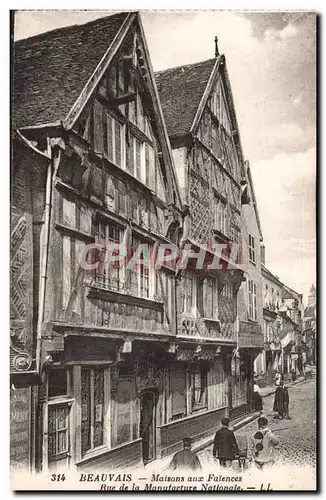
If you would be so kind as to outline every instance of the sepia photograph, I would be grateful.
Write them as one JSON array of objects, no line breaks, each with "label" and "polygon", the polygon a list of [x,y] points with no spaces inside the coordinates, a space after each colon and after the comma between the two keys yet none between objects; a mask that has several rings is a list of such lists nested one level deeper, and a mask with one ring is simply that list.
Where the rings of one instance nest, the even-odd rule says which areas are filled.
[{"label": "sepia photograph", "polygon": [[304,10],[131,10],[11,10],[10,71],[11,84],[10,179],[10,484],[12,490],[176,492],[317,491],[317,356],[316,159],[317,12]]}]

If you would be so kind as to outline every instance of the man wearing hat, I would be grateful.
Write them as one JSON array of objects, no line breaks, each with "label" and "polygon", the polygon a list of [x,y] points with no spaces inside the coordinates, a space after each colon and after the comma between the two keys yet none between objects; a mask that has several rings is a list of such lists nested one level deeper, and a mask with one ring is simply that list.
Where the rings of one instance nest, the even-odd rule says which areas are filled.
[{"label": "man wearing hat", "polygon": [[268,421],[266,417],[259,417],[258,420],[258,431],[252,437],[250,442],[248,458],[253,460],[258,469],[263,470],[267,466],[273,465],[275,460],[274,461],[275,448],[280,442],[278,438],[274,435],[268,427]]},{"label": "man wearing hat", "polygon": [[229,429],[229,418],[224,418],[221,420],[222,428],[217,431],[215,436],[213,450],[213,454],[214,458],[218,458],[221,466],[224,467],[231,467],[233,461],[239,453],[237,442],[235,437],[234,432]]},{"label": "man wearing hat", "polygon": [[191,439],[187,437],[183,439],[183,449],[174,455],[170,464],[169,469],[171,471],[178,469],[182,469],[201,470],[201,465],[199,460],[195,452],[191,451]]}]

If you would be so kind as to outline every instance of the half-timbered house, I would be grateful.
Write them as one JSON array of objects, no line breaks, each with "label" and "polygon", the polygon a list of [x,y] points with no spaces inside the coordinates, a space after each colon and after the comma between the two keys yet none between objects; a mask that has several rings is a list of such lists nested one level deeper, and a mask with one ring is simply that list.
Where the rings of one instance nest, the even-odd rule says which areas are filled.
[{"label": "half-timbered house", "polygon": [[244,365],[249,366],[252,372],[257,372],[257,358],[264,347],[263,324],[262,272],[261,265],[261,257],[264,253],[263,236],[249,162],[245,161],[242,169],[241,182],[242,189],[241,202],[241,235],[242,263],[245,279],[239,290],[238,302],[239,314],[239,354],[233,377],[234,397],[237,402],[238,411],[250,411],[252,407],[252,376],[246,380]]},{"label": "half-timbered house", "polygon": [[[238,291],[244,277],[241,261],[241,248],[242,170],[244,163],[239,131],[225,57],[219,54],[216,40],[216,51],[215,58],[193,64],[172,68],[156,73],[157,84],[170,139],[183,202],[189,208],[182,242],[183,246],[201,257],[204,266],[198,262],[197,268],[190,259],[188,266],[179,273],[177,293],[178,297],[178,330],[179,358],[184,360],[183,367],[179,364],[171,368],[170,382],[172,386],[172,412],[176,419],[184,417],[202,422],[209,421],[211,426],[217,426],[216,417],[223,412],[234,418],[247,411],[247,393],[248,381],[252,379],[252,358],[240,359],[239,338]],[[200,353],[181,349],[180,339],[190,342],[197,339]],[[220,256],[217,267],[214,255]]]},{"label": "half-timbered house", "polygon": [[15,128],[12,135],[11,177],[10,250],[10,464],[12,472],[35,470],[35,433],[38,387],[38,377],[36,364],[38,303],[40,263],[39,244],[40,238],[43,233],[44,200],[46,188],[46,181],[50,162],[50,158],[22,136]]},{"label": "half-timbered house", "polygon": [[[168,264],[155,267],[152,262],[160,244],[177,244],[182,234],[183,217],[181,200],[171,151],[140,17],[138,13],[120,13],[86,24],[67,27],[16,42],[14,49],[14,123],[24,137],[51,159],[51,166],[44,193],[44,203],[40,207],[42,214],[42,234],[34,242],[41,268],[38,272],[38,317],[34,331],[37,339],[35,362],[39,380],[37,423],[38,439],[36,454],[38,468],[44,470],[71,465],[83,470],[136,465],[168,452],[169,445],[181,439],[171,431],[168,440],[166,426],[171,418],[168,360],[174,356],[176,329],[175,272]],[[105,257],[111,244],[115,252],[125,256],[121,265],[114,265]],[[137,251],[140,262],[129,266],[130,259]]]}]

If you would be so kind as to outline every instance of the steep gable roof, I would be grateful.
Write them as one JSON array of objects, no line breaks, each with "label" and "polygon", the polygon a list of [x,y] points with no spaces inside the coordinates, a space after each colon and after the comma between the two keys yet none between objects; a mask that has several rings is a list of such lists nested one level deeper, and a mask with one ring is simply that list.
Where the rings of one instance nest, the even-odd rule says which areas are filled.
[{"label": "steep gable roof", "polygon": [[174,137],[183,135],[189,132],[193,123],[198,108],[216,62],[216,58],[196,63],[167,69],[155,73],[156,82],[165,119],[169,136]]},{"label": "steep gable roof", "polygon": [[259,215],[258,207],[254,190],[254,188],[249,161],[246,161],[245,164],[246,173],[249,183],[251,196],[252,198],[252,202],[254,210],[258,228],[260,236],[260,241],[263,241],[263,237],[261,223]]},{"label": "steep gable roof", "polygon": [[44,124],[64,119],[81,93],[86,83],[127,19],[129,12],[124,12],[101,18],[97,20],[81,25],[75,25],[50,31],[33,37],[17,41],[13,48],[13,119],[15,127],[20,127]]}]

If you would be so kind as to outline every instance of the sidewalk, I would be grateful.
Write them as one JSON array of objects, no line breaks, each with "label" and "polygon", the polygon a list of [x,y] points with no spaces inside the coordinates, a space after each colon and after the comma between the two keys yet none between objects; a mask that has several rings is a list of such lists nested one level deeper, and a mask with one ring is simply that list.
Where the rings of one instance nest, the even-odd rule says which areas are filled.
[{"label": "sidewalk", "polygon": [[[275,385],[271,385],[261,388],[260,389],[260,394],[263,398],[264,397],[271,395],[275,393],[276,387]],[[286,386],[291,387],[298,384],[299,383],[303,382],[309,379],[302,376],[301,376],[297,378],[295,382],[288,382]]]},{"label": "sidewalk", "polygon": [[[260,416],[260,412],[255,412],[248,414],[231,421],[230,426],[233,431],[238,431],[237,430],[255,420]],[[170,455],[162,459],[157,459],[151,462],[145,466],[145,470],[149,472],[152,470],[153,471],[158,463],[160,464],[160,469],[165,470],[168,466],[171,460],[173,455]],[[194,443],[192,447],[193,451],[197,452],[213,444],[215,435],[212,435],[205,438]],[[275,392],[276,386],[268,386],[260,389],[262,398],[271,395]],[[303,377],[299,377],[293,384],[292,382],[288,384],[290,388],[291,387],[307,380],[309,380]]]}]

